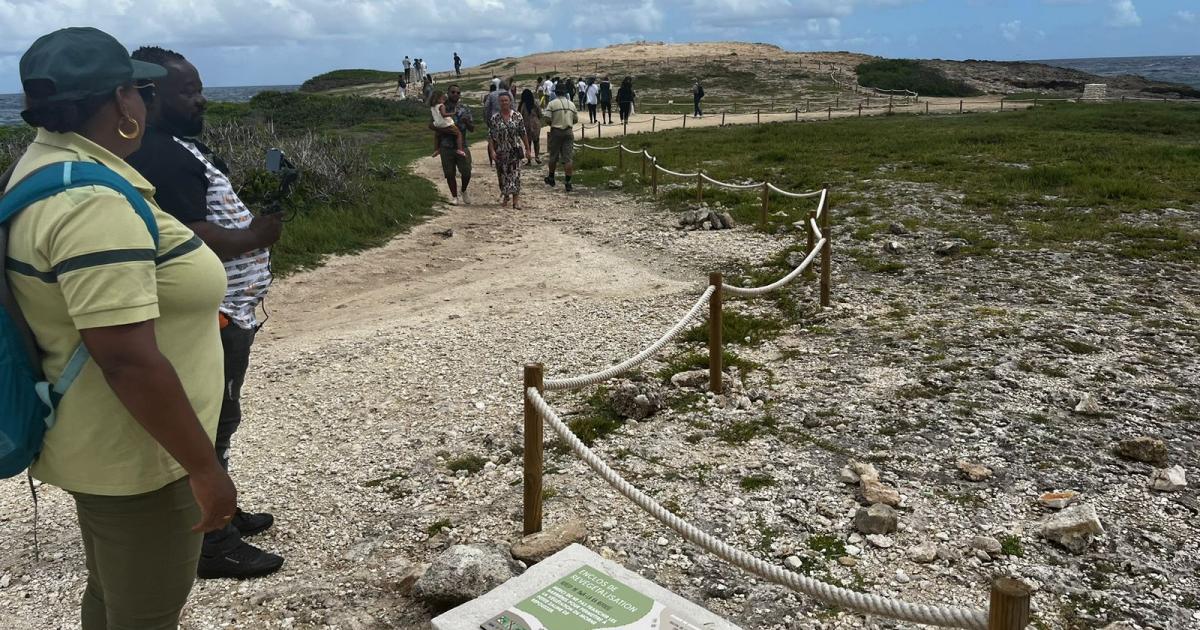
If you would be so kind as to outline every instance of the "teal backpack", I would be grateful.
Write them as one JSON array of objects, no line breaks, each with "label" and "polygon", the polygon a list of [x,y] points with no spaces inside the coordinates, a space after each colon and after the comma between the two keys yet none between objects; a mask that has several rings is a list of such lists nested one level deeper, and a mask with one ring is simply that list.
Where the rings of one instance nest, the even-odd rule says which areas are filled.
[{"label": "teal backpack", "polygon": [[[41,369],[41,357],[32,333],[11,292],[6,271],[0,274],[0,425],[0,479],[18,475],[32,464],[40,452],[45,432],[55,423],[55,408],[90,357],[83,343],[77,347],[57,383],[47,383]],[[59,162],[36,169],[0,198],[0,254],[5,254],[5,269],[20,263],[7,257],[7,231],[9,222],[28,206],[72,188],[94,186],[110,188],[124,195],[148,229],[157,248],[159,237],[157,224],[149,205],[139,191],[119,174],[100,164],[91,162]],[[13,171],[12,167],[0,179],[0,193],[7,186]]]}]

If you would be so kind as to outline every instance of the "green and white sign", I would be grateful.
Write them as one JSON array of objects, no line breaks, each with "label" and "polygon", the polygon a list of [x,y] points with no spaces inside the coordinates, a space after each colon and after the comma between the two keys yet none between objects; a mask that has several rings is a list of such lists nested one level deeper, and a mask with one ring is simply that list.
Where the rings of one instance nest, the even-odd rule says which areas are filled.
[{"label": "green and white sign", "polygon": [[638,592],[589,565],[585,565],[481,625],[482,630],[699,630],[700,626],[679,617],[659,602]]}]

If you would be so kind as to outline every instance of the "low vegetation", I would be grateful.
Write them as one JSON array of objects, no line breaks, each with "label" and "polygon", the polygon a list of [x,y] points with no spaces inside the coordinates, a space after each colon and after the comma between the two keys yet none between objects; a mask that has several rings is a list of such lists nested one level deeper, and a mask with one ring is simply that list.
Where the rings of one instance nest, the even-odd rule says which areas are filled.
[{"label": "low vegetation", "polygon": [[899,59],[881,59],[861,63],[856,68],[859,85],[889,90],[908,90],[916,92],[922,96],[951,97],[966,97],[980,95],[980,91],[961,81],[950,79],[937,69],[917,60]]},{"label": "low vegetation", "polygon": [[[886,199],[892,182],[927,184],[949,193],[965,193],[961,204],[984,222],[1014,236],[1017,246],[1067,251],[1105,248],[1126,259],[1200,260],[1200,238],[1185,212],[1163,212],[1163,208],[1188,209],[1200,205],[1200,189],[1195,184],[1195,165],[1200,162],[1200,120],[1191,108],[1152,103],[1094,105],[1057,103],[1025,111],[963,116],[895,116],[883,118],[850,118],[817,124],[789,123],[666,131],[629,138],[626,146],[649,149],[669,169],[687,171],[703,168],[710,176],[726,182],[769,181],[786,190],[813,190],[829,182],[834,218],[845,211],[838,206],[854,198],[874,203]],[[617,172],[615,152],[581,151],[577,160],[579,182],[598,187],[620,175],[625,191],[649,193],[650,178],[640,176],[640,160],[626,160],[624,173]],[[758,224],[762,199],[757,192],[719,191],[705,187],[704,198],[709,205],[720,203],[740,222]],[[774,232],[789,226],[815,207],[812,200],[790,200],[772,196],[767,230]],[[665,206],[679,210],[695,206],[696,183],[661,174],[658,197]],[[997,244],[977,234],[979,244],[963,253],[986,253]],[[901,271],[877,260],[881,272]]]},{"label": "low vegetation", "polygon": [[318,92],[356,86],[387,82],[395,82],[399,75],[400,71],[387,71],[363,69],[341,69],[318,75],[305,81],[299,89],[304,92]]}]

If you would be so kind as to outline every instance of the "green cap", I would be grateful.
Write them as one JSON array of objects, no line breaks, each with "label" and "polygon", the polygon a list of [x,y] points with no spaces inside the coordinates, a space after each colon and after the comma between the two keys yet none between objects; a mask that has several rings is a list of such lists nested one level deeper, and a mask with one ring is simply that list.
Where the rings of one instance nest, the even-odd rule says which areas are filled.
[{"label": "green cap", "polygon": [[30,96],[51,101],[75,101],[107,93],[131,81],[160,78],[168,72],[161,66],[131,59],[127,49],[111,35],[97,29],[88,27],[73,27],[59,30],[43,36],[33,43],[20,60],[19,71],[25,93]]}]

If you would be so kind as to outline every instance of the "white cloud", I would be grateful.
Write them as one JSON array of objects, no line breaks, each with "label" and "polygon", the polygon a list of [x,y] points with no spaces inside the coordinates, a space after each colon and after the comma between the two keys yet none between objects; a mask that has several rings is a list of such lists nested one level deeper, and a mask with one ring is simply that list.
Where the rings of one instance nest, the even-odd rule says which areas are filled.
[{"label": "white cloud", "polygon": [[615,31],[633,34],[643,34],[655,32],[663,27],[664,13],[653,0],[629,1],[618,1],[612,2],[594,2],[587,5],[587,9],[579,12],[572,20],[572,25],[577,32],[587,36],[608,37]]},{"label": "white cloud", "polygon": [[1012,20],[1012,21],[1001,23],[999,27],[1003,38],[1011,42],[1016,41],[1020,35],[1021,31],[1021,20]]},{"label": "white cloud", "polygon": [[1178,20],[1188,23],[1196,23],[1198,18],[1198,14],[1189,10],[1179,10],[1175,15]]},{"label": "white cloud", "polygon": [[1111,14],[1107,24],[1116,27],[1127,27],[1140,26],[1142,22],[1141,18],[1138,14],[1135,6],[1133,0],[1111,0],[1110,4]]}]

